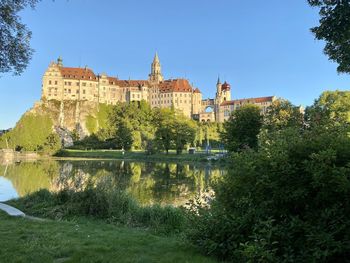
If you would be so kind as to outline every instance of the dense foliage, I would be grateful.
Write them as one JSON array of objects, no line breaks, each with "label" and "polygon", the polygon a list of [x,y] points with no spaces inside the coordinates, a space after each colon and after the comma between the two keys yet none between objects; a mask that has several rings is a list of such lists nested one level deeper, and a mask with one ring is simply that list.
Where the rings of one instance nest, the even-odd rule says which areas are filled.
[{"label": "dense foliage", "polygon": [[320,25],[311,29],[311,30],[315,35],[316,39],[325,41],[326,45],[324,49],[325,54],[328,55],[329,59],[338,63],[338,72],[350,73],[350,44],[349,40],[350,28],[350,4],[349,0],[307,0],[311,6],[316,6],[320,8],[319,15],[320,13]]},{"label": "dense foliage", "polygon": [[219,138],[218,133],[220,125],[213,123],[201,124],[189,119],[180,112],[173,109],[161,108],[152,109],[148,103],[144,101],[139,102],[125,103],[119,103],[114,106],[101,106],[96,116],[88,116],[86,124],[92,135],[82,140],[76,142],[74,148],[84,149],[85,148],[92,148],[97,149],[108,148],[130,150],[144,150],[150,154],[160,151],[167,152],[173,148],[179,154],[188,146],[201,146],[206,142],[212,143],[218,145]]},{"label": "dense foliage", "polygon": [[23,117],[19,120],[14,129],[0,137],[0,148],[10,148],[18,150],[33,151],[43,152],[51,154],[57,151],[61,148],[61,142],[59,137],[53,130],[53,123],[49,115],[45,115],[35,114],[30,113],[22,116]]},{"label": "dense foliage", "polygon": [[263,119],[260,113],[260,110],[258,106],[248,104],[243,106],[239,109],[234,111],[227,122],[224,123],[224,129],[221,134],[221,138],[226,147],[227,150],[232,151],[237,151],[248,148],[256,148],[258,144],[258,135],[262,125]]},{"label": "dense foliage", "polygon": [[306,108],[306,118],[308,122],[311,126],[320,126],[318,125],[327,126],[337,126],[346,124],[350,122],[350,91],[325,91],[314,103],[312,106]]},{"label": "dense foliage", "polygon": [[[302,126],[293,116],[298,116],[296,112],[285,119],[286,113],[278,104],[273,105],[268,118],[284,120],[283,122],[273,121],[273,129],[263,128],[259,136],[259,143],[256,150],[248,149],[233,154],[230,172],[215,185],[215,197],[209,206],[193,205],[190,219],[192,223],[187,236],[206,253],[234,262],[346,262],[350,256],[350,142],[348,121],[344,118],[349,112],[345,98],[350,92],[324,92],[311,108],[306,121]],[[314,114],[314,109],[321,110],[324,114]],[[330,114],[330,109],[336,109],[337,114]],[[267,121],[268,128],[272,121]]]},{"label": "dense foliage", "polygon": [[41,0],[2,0],[0,3],[0,67],[0,73],[10,72],[12,71],[16,74],[20,74],[25,69],[31,58],[33,51],[30,46],[31,31],[22,23],[18,13],[25,8],[29,6],[33,8]]}]

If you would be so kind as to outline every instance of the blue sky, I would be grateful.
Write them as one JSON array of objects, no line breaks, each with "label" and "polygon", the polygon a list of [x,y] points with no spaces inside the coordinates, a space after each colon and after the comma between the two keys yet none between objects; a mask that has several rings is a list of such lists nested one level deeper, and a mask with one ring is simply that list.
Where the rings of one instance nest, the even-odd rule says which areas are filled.
[{"label": "blue sky", "polygon": [[350,76],[336,74],[336,64],[329,61],[322,51],[324,43],[315,40],[308,28],[318,24],[318,10],[308,6],[306,0],[216,0],[130,0],[126,1],[116,0],[43,0],[35,10],[27,9],[21,13],[22,19],[33,32],[32,43],[35,53],[26,71],[20,76],[5,74],[0,77],[0,129],[12,127],[24,112],[32,107],[35,101],[40,99],[42,76],[49,63],[61,55],[65,66],[88,66],[98,73],[105,72],[123,79],[146,79],[150,70],[150,64],[157,50],[162,64],[163,73],[166,78],[186,77],[203,92],[203,98],[214,97],[217,75],[231,83],[232,98],[243,98],[274,95],[288,99],[295,104],[307,106],[325,90],[349,89]]}]

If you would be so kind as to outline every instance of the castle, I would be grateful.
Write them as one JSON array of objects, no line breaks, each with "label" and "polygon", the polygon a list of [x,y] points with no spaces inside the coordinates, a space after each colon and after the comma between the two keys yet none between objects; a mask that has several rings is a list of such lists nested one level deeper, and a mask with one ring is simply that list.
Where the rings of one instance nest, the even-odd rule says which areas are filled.
[{"label": "castle", "polygon": [[[154,107],[165,108],[171,107],[182,112],[186,116],[202,122],[223,122],[229,118],[231,112],[245,104],[249,103],[258,105],[263,114],[275,99],[275,96],[247,99],[231,100],[231,87],[226,81],[222,84],[218,78],[216,89],[217,90],[215,99],[209,99],[203,100],[202,95],[199,89],[192,86],[187,79],[171,79],[165,80],[162,74],[160,61],[156,52],[151,67],[151,72],[147,80],[121,80],[116,77],[109,76],[105,74],[96,75],[92,70],[86,67],[82,68],[64,67],[61,57],[56,62],[52,62],[44,74],[42,82],[42,100],[56,100],[61,102],[61,107],[64,107],[65,101],[86,101],[98,103],[115,104],[118,102],[147,101],[153,109]],[[60,122],[63,123],[64,116],[60,116]]]}]

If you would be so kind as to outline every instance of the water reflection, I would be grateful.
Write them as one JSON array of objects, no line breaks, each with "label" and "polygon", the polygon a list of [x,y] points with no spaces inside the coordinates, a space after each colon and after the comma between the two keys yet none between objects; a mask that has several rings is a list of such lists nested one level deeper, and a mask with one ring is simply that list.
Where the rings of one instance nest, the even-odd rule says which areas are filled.
[{"label": "water reflection", "polygon": [[0,166],[0,175],[11,181],[14,188],[20,196],[45,188],[51,191],[56,191],[64,189],[81,190],[89,183],[96,184],[107,179],[111,187],[117,187],[127,191],[137,200],[143,205],[156,203],[163,204],[170,204],[179,205],[184,204],[187,200],[204,191],[210,186],[211,182],[222,175],[226,170],[215,166],[199,164],[159,163],[149,162],[100,161],[99,161],[40,161],[29,163],[20,163],[4,166]]}]

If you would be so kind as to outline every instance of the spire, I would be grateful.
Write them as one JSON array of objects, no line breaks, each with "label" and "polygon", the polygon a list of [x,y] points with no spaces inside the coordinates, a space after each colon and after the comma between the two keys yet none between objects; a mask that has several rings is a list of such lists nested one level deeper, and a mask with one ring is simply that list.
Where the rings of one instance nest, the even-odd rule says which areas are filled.
[{"label": "spire", "polygon": [[218,74],[217,85],[220,84],[221,84],[219,75]]},{"label": "spire", "polygon": [[163,77],[161,71],[161,66],[159,58],[157,52],[156,52],[152,63],[151,66],[151,74],[149,76],[150,81],[156,82],[159,83],[161,81],[163,81]]},{"label": "spire", "polygon": [[160,62],[159,59],[157,52],[156,51],[154,58],[153,63],[159,63]]}]

